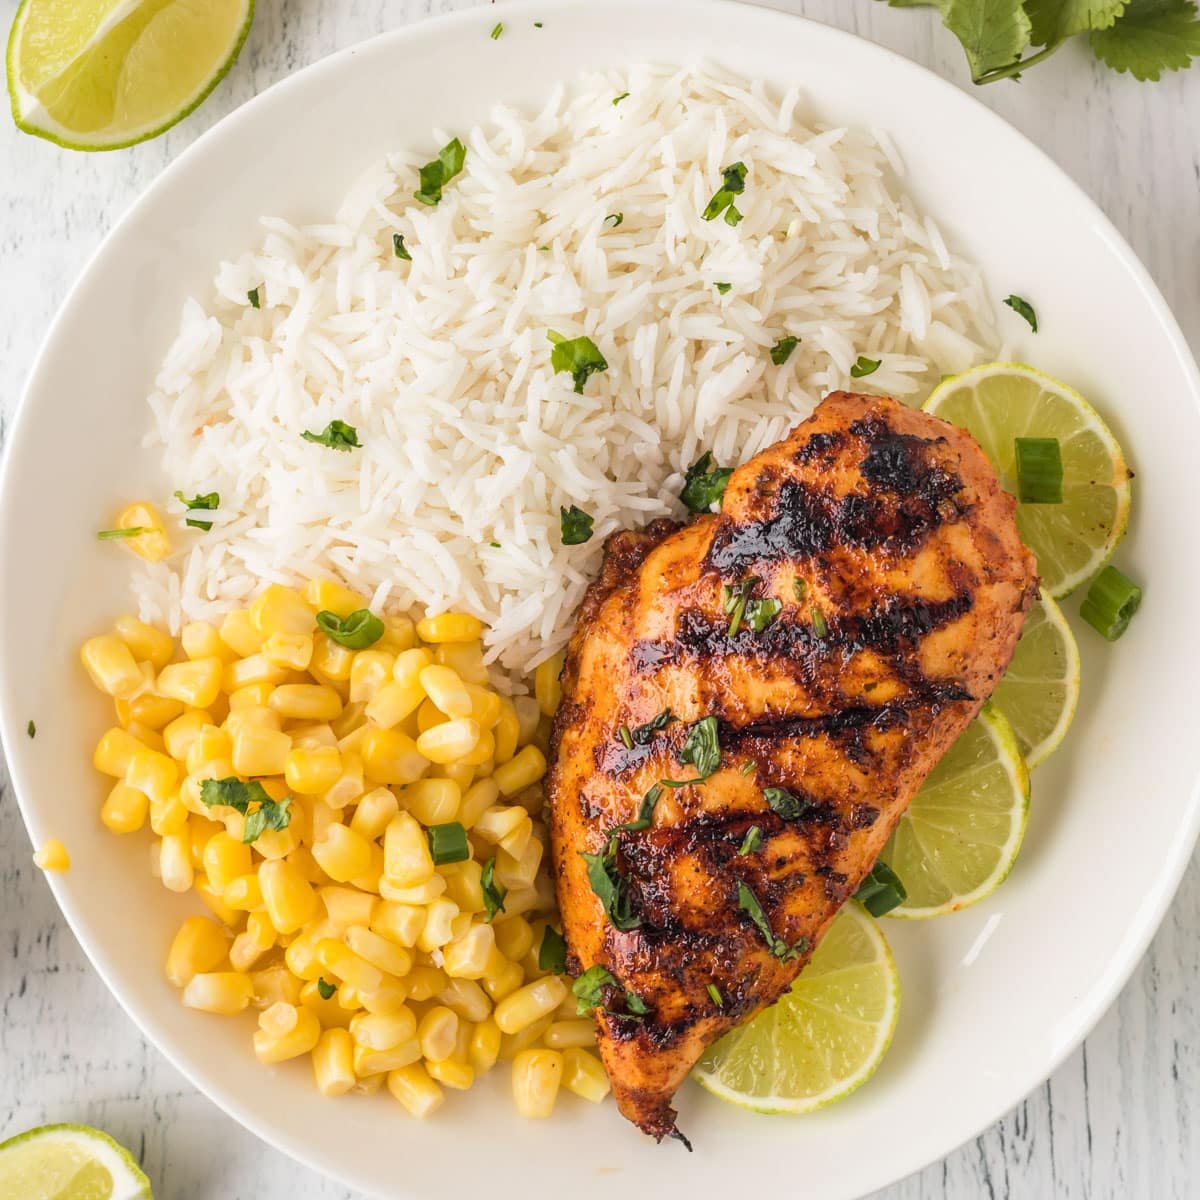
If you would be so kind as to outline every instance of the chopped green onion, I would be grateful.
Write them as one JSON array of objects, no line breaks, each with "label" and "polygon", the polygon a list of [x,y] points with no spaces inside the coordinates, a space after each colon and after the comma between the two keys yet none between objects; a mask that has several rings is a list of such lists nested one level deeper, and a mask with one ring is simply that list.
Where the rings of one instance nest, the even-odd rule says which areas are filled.
[{"label": "chopped green onion", "polygon": [[552,344],[551,365],[555,373],[568,372],[572,375],[575,393],[583,394],[585,383],[591,374],[606,371],[609,367],[607,361],[592,340],[586,336],[569,339],[551,329],[546,336]]},{"label": "chopped green onion", "polygon": [[492,922],[497,913],[505,911],[505,902],[508,892],[507,887],[495,881],[494,877],[495,865],[495,856],[491,856],[484,865],[481,874],[481,884],[487,923]]},{"label": "chopped green onion", "polygon": [[751,591],[762,580],[757,576],[750,576],[736,585],[723,585],[723,611],[731,617],[727,635],[731,638],[736,636],[746,615]]},{"label": "chopped green onion", "polygon": [[612,100],[613,107],[617,105],[625,99],[629,97],[630,93],[628,91],[621,93]]},{"label": "chopped green onion", "polygon": [[1014,295],[1010,295],[1002,302],[1027,321],[1034,333],[1038,333],[1038,318],[1032,305],[1021,297]]},{"label": "chopped green onion", "polygon": [[1122,636],[1141,603],[1142,590],[1115,567],[1106,566],[1093,581],[1080,608],[1080,616],[1107,640],[1115,641]]},{"label": "chopped green onion", "polygon": [[793,589],[795,597],[798,601],[803,602],[807,593],[807,584],[805,580],[797,576],[793,582]]},{"label": "chopped green onion", "polygon": [[731,283],[727,282],[716,282],[714,285],[718,293],[722,295],[727,294],[731,289]]},{"label": "chopped green onion", "polygon": [[746,603],[745,619],[747,625],[753,632],[761,632],[771,624],[782,609],[782,603],[777,599],[768,597],[759,599],[751,599]]},{"label": "chopped green onion", "polygon": [[425,205],[435,207],[441,200],[443,187],[462,171],[466,155],[466,149],[457,136],[441,148],[437,158],[421,167],[419,173],[420,187],[413,197]]},{"label": "chopped green onion", "polygon": [[605,217],[602,223],[602,227],[606,229],[613,229],[619,226],[623,223],[623,212],[618,212]]},{"label": "chopped green onion", "polygon": [[772,811],[786,821],[793,821],[798,819],[812,808],[812,804],[808,801],[783,788],[775,787],[764,788],[764,797]]},{"label": "chopped green onion", "polygon": [[469,859],[471,854],[465,827],[459,821],[429,826],[426,830],[431,856],[436,867]]},{"label": "chopped green onion", "polygon": [[800,340],[797,336],[788,335],[779,340],[771,349],[770,356],[773,363],[778,366],[785,365]]},{"label": "chopped green onion", "polygon": [[561,544],[568,546],[586,543],[593,535],[594,518],[583,510],[573,504],[569,509],[560,507]]},{"label": "chopped green onion", "polygon": [[102,530],[97,532],[97,540],[109,540],[124,539],[136,537],[146,532],[146,527],[138,526],[132,526],[127,528]]},{"label": "chopped green onion", "polygon": [[334,419],[320,434],[310,431],[303,431],[301,435],[304,440],[343,452],[348,452],[353,448],[361,448],[356,428],[340,420]]},{"label": "chopped green onion", "polygon": [[350,649],[359,650],[368,648],[380,639],[385,631],[384,623],[367,609],[360,609],[343,618],[330,611],[325,610],[319,611],[315,618],[317,627],[336,643]]},{"label": "chopped green onion", "polygon": [[741,857],[758,851],[762,843],[762,831],[760,826],[753,825],[747,830],[738,853]]},{"label": "chopped green onion", "polygon": [[393,243],[394,257],[407,261],[412,261],[411,254],[405,245],[405,235],[398,233],[393,233]]},{"label": "chopped green onion", "polygon": [[503,32],[504,26],[502,22],[497,22],[491,31],[490,36],[492,40],[497,40]]},{"label": "chopped green onion", "polygon": [[319,996],[325,1000],[332,998],[336,990],[336,986],[326,981],[322,975],[317,982],[317,988]]},{"label": "chopped green onion", "polygon": [[882,359],[871,359],[860,354],[855,364],[851,365],[850,374],[854,379],[863,378],[872,374],[878,370],[882,363]]},{"label": "chopped green onion", "polygon": [[747,777],[755,771],[757,767],[757,763],[753,760],[749,760],[744,763],[740,769],[740,773],[743,777]]},{"label": "chopped green onion", "polygon": [[260,289],[261,285],[247,292],[247,299],[252,308],[257,310],[261,308]]},{"label": "chopped green onion", "polygon": [[618,739],[624,744],[626,748],[632,750],[635,744],[630,730],[627,724],[622,724],[618,731]]},{"label": "chopped green onion", "polygon": [[566,946],[565,941],[561,933],[551,925],[546,925],[538,955],[538,965],[540,970],[559,975],[566,974]]},{"label": "chopped green onion", "polygon": [[733,469],[716,466],[711,452],[707,451],[687,469],[680,498],[685,507],[693,513],[718,512],[722,498]]},{"label": "chopped green onion", "polygon": [[32,719],[28,721],[26,733],[30,739],[35,738],[36,734],[36,727],[35,723]]},{"label": "chopped green onion", "polygon": [[907,898],[907,892],[901,880],[887,864],[877,861],[857,890],[855,897],[873,917],[881,917],[904,903]]},{"label": "chopped green onion", "polygon": [[[176,490],[173,495],[190,510],[217,510],[220,502],[219,493],[215,492],[197,495],[190,500],[185,497],[182,491]],[[191,518],[185,518],[185,525],[206,531],[210,531],[214,522]]]},{"label": "chopped green onion", "polygon": [[723,178],[721,187],[714,194],[708,203],[702,215],[704,220],[711,221],[723,213],[727,224],[735,226],[741,221],[742,215],[734,205],[734,197],[744,192],[747,169],[744,163],[739,161],[722,169]]},{"label": "chopped green onion", "polygon": [[543,22],[539,21],[535,21],[533,24],[535,28],[543,28]]},{"label": "chopped green onion", "polygon": [[706,990],[709,996],[718,1007],[724,1007],[724,1003],[722,995],[718,986],[711,982],[707,984]]},{"label": "chopped green onion", "polygon": [[1018,498],[1022,503],[1045,504],[1061,504],[1063,500],[1063,468],[1060,444],[1057,438],[1029,438],[1019,437],[1014,439],[1016,468],[1018,488]]},{"label": "chopped green onion", "polygon": [[828,635],[828,626],[824,615],[820,608],[813,606],[811,610],[812,626],[815,634],[818,638],[823,639]]}]

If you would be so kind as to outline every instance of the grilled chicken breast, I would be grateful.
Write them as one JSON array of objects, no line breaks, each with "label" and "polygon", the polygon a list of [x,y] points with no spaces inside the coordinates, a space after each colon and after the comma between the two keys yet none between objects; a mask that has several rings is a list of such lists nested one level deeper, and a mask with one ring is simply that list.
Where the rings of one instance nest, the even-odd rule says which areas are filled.
[{"label": "grilled chicken breast", "polygon": [[[704,515],[681,527],[667,520],[610,538],[601,575],[588,592],[566,657],[548,789],[556,884],[573,973],[596,967],[598,1042],[621,1112],[650,1135],[677,1135],[671,1098],[709,1044],[784,994],[845,900],[853,895],[925,777],[982,706],[1010,660],[1036,589],[1035,560],[1017,537],[1013,504],[969,434],[888,398],[835,392],[787,438],[732,472],[719,515]],[[743,853],[747,831],[759,826],[759,848]]]}]

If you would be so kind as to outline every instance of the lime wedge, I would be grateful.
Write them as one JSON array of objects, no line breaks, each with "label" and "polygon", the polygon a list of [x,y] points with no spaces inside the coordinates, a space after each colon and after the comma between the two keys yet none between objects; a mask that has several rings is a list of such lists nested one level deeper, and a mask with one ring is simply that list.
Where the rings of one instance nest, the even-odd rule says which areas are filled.
[{"label": "lime wedge", "polygon": [[874,1073],[890,1044],[898,1016],[900,996],[899,980],[891,951],[876,924],[856,903],[846,903],[789,991],[776,1003],[708,1048],[693,1077],[713,1095],[742,1107],[769,1113],[807,1113],[850,1094]]},{"label": "lime wedge", "polygon": [[180,121],[207,96],[233,64],[248,32],[253,14],[252,0],[23,0],[10,33],[7,55],[7,78],[14,119],[19,128],[73,149],[113,150],[151,137]]},{"label": "lime wedge", "polygon": [[925,410],[968,430],[977,440],[999,474],[1003,488],[1016,496],[1015,437],[1058,438],[1063,466],[1063,503],[1018,505],[1017,524],[1023,541],[1036,553],[1043,590],[1060,599],[1096,573],[1112,553],[1127,527],[1131,499],[1130,474],[1121,448],[1097,412],[1079,394],[1066,385],[1023,364],[993,362],[947,380],[937,387],[924,406]]},{"label": "lime wedge", "polygon": [[0,1200],[150,1200],[152,1194],[149,1182],[129,1152],[104,1132],[82,1125],[59,1124],[42,1126],[16,1136],[0,1145]]},{"label": "lime wedge", "polygon": [[1003,715],[989,703],[934,768],[897,826],[880,856],[902,880],[907,892],[907,901],[887,916],[922,920],[959,910],[988,896],[1007,876],[1020,849],[1028,813],[1029,777],[1012,728]]},{"label": "lime wedge", "polygon": [[992,694],[991,703],[1003,713],[1012,727],[1020,751],[1030,770],[1045,761],[1062,742],[1074,716],[1080,688],[1080,660],[1076,642],[1064,615],[1056,602],[1044,595],[1030,610],[1017,648],[1008,670]]}]

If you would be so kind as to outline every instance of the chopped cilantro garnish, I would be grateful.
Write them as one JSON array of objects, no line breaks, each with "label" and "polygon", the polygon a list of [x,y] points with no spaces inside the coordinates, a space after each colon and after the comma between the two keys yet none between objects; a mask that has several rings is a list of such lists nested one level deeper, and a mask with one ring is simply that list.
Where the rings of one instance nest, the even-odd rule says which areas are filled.
[{"label": "chopped cilantro garnish", "polygon": [[361,448],[356,428],[336,419],[329,423],[321,433],[304,430],[301,435],[304,440],[346,453],[353,448]]},{"label": "chopped cilantro garnish", "polygon": [[560,506],[560,528],[562,544],[568,546],[586,543],[593,536],[594,517],[573,504],[569,509]]},{"label": "chopped cilantro garnish", "polygon": [[547,336],[552,345],[551,364],[555,373],[568,372],[572,375],[575,393],[583,394],[585,383],[591,374],[608,370],[608,363],[593,341],[587,335],[568,340],[564,335],[551,330]]},{"label": "chopped cilantro garnish", "polygon": [[431,207],[436,206],[442,198],[442,189],[463,170],[467,150],[457,136],[441,148],[437,158],[421,167],[419,172],[420,186],[414,197],[420,202]]}]

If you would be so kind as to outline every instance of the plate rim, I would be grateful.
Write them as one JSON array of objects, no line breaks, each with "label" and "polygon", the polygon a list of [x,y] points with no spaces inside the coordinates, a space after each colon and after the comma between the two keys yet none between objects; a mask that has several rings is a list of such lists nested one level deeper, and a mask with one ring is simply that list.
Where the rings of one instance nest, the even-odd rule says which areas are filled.
[{"label": "plate rim", "polygon": [[[38,347],[19,397],[0,458],[0,568],[8,560],[8,515],[14,511],[12,449],[24,439],[32,398],[64,324],[68,324],[90,277],[105,261],[119,237],[209,145],[254,116],[260,106],[293,89],[299,91],[324,74],[340,72],[351,59],[368,48],[377,53],[463,26],[494,24],[497,17],[547,16],[591,7],[591,0],[506,0],[502,8],[478,4],[464,10],[424,17],[370,36],[337,50],[278,80],[222,117],[171,160],[149,183],[107,231],[66,292]],[[1140,257],[1095,200],[1031,138],[956,83],[908,57],[856,33],[751,0],[625,0],[685,11],[694,19],[703,8],[726,14],[752,7],[758,19],[819,29],[821,34],[891,62],[901,72],[918,73],[953,104],[965,102],[977,117],[1022,145],[1089,214],[1163,330],[1189,388],[1191,408],[1200,413],[1200,369],[1172,309]],[[1070,1037],[1059,1042],[1046,1064],[991,1116],[935,1153],[917,1151],[901,1173],[873,1184],[872,1189],[890,1186],[943,1159],[1004,1118],[1062,1064],[1091,1033],[1136,971],[1176,896],[1200,835],[1200,768],[1187,798],[1187,812],[1160,872],[1155,902],[1138,910],[1100,980],[1090,986]],[[384,1200],[374,1184],[308,1151],[304,1144],[245,1106],[218,1081],[201,1082],[136,993],[125,997],[112,980],[102,948],[81,936],[77,920],[80,910],[60,875],[45,873],[60,912],[92,967],[137,1029],[197,1091],[254,1136],[320,1175]],[[0,685],[0,742],[20,815],[34,846],[41,823],[32,804],[18,719],[8,701],[9,691]],[[4,591],[0,588],[0,622],[6,617]]]}]

